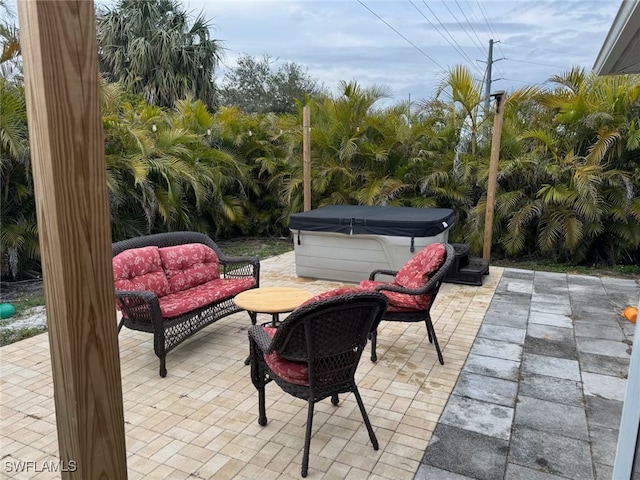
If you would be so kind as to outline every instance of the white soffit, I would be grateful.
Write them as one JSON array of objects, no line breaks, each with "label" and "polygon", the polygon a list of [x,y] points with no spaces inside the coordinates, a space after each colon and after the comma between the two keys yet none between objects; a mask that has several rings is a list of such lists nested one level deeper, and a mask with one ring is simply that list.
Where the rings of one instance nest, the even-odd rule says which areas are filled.
[{"label": "white soffit", "polygon": [[618,12],[596,59],[593,69],[597,75],[640,73],[640,0],[623,0]]}]

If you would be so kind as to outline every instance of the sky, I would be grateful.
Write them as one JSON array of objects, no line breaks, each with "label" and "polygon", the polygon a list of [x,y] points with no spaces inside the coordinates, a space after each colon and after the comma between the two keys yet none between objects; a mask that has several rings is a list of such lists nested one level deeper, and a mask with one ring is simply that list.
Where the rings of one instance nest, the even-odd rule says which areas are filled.
[{"label": "sky", "polygon": [[233,67],[240,55],[269,56],[277,62],[296,62],[332,92],[338,93],[338,82],[355,80],[363,86],[382,85],[390,87],[393,94],[391,102],[432,98],[445,72],[453,66],[461,64],[469,66],[479,81],[485,78],[490,38],[494,40],[491,91],[504,90],[509,91],[529,85],[545,83],[551,75],[560,74],[577,64],[590,71],[621,3],[620,0],[509,0],[393,0],[225,0],[184,0],[187,10],[194,13],[202,11],[214,26],[213,37],[222,40],[225,50],[222,69]]}]

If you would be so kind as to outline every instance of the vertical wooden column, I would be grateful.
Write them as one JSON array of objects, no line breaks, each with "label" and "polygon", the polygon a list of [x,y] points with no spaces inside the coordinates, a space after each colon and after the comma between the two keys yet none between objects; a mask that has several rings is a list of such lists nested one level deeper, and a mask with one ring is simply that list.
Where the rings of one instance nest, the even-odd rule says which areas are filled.
[{"label": "vertical wooden column", "polygon": [[122,393],[111,261],[111,245],[97,59],[94,4],[89,0],[46,1],[18,0],[34,185],[49,333],[60,459],[68,471],[62,473],[63,479],[127,479]]},{"label": "vertical wooden column", "polygon": [[493,222],[495,203],[495,194],[497,183],[497,175],[500,150],[502,124],[503,116],[503,110],[505,91],[500,91],[493,95],[496,97],[494,123],[491,147],[490,167],[488,181],[483,244],[483,259],[490,260],[491,253],[492,235]]},{"label": "vertical wooden column", "polygon": [[303,193],[304,211],[309,211],[311,208],[311,170],[310,147],[310,107],[307,105],[303,107]]}]

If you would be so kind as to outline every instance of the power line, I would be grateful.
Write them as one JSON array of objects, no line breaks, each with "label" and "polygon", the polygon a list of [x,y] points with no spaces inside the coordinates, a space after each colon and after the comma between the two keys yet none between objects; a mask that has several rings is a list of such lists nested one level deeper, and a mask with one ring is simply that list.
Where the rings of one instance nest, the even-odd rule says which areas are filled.
[{"label": "power line", "polygon": [[481,47],[477,45],[475,41],[471,36],[468,31],[462,24],[459,20],[443,0],[441,0],[441,2],[445,7],[454,19],[474,45],[482,51],[484,52]]},{"label": "power line", "polygon": [[[506,57],[501,47],[501,42],[498,35],[491,22],[487,13],[479,0],[475,0],[483,17],[491,33],[496,40],[497,41],[493,42],[498,44],[498,48],[502,57]],[[497,70],[500,75],[504,76],[498,65],[496,65]]]},{"label": "power line", "polygon": [[[455,0],[455,2],[469,26],[480,44],[481,46],[483,42],[480,39],[472,24],[471,23],[464,12],[459,3],[458,0]],[[477,47],[480,48],[484,54],[484,50],[481,47]]]},{"label": "power line", "polygon": [[[422,0],[427,9],[429,10],[439,24],[446,32],[455,44],[461,49],[462,49],[457,42],[453,36],[449,31],[445,25],[443,24],[435,13],[424,0]],[[473,64],[473,63],[466,53],[464,56]]]},{"label": "power line", "polygon": [[420,48],[391,25],[376,13],[368,7],[365,3],[360,0],[358,2],[381,21],[391,29],[398,35],[411,45],[417,50],[424,56],[439,67],[442,70],[447,70],[443,67],[435,60],[427,54]]},{"label": "power line", "polygon": [[516,44],[509,42],[501,42],[507,45],[512,46],[529,49],[531,51],[538,49],[539,50],[549,51],[550,52],[559,54],[566,55],[567,51],[562,51],[550,49],[542,47],[534,46],[535,47]]},{"label": "power line", "polygon": [[478,68],[474,64],[473,60],[465,53],[457,43],[453,43],[440,31],[436,25],[432,23],[430,19],[414,4],[413,1],[409,0],[411,4],[427,21],[442,37],[446,41],[467,61],[475,67]]},{"label": "power line", "polygon": [[521,63],[545,66],[556,68],[567,69],[566,65],[564,66],[549,64],[538,62],[527,61],[523,60],[519,60],[507,58],[504,59],[506,60]]},{"label": "power line", "polygon": [[551,83],[547,80],[542,82],[531,83],[533,82],[519,80],[515,79],[507,78],[502,79],[505,81],[506,81],[522,83],[527,85],[534,86],[543,85],[547,83]]}]

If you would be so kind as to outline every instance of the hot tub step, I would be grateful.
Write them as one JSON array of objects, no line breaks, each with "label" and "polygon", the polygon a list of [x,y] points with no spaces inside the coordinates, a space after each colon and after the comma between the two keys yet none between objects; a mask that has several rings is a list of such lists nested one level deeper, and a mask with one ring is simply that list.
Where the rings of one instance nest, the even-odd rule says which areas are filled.
[{"label": "hot tub step", "polygon": [[489,274],[489,262],[480,258],[470,257],[468,261],[467,265],[456,269],[455,266],[449,272],[443,281],[449,283],[463,284],[477,286],[482,286],[483,276]]}]

